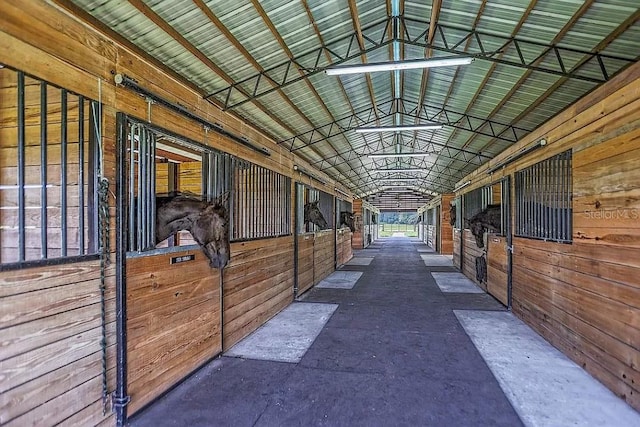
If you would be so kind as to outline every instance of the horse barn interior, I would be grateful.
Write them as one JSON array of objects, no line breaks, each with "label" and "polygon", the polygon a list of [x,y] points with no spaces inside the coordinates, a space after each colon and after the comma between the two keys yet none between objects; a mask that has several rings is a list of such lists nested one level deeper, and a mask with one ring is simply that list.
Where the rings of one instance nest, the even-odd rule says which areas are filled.
[{"label": "horse barn interior", "polygon": [[[640,5],[637,0],[343,0],[4,0],[0,2],[0,425],[640,425]],[[260,334],[277,321],[298,339],[311,324],[316,330],[293,360],[255,360],[238,349],[254,338],[257,348],[298,349],[280,330],[264,339]],[[415,236],[386,236],[382,219],[386,212],[415,213]],[[548,366],[533,343],[561,361],[551,377],[541,375]]]}]

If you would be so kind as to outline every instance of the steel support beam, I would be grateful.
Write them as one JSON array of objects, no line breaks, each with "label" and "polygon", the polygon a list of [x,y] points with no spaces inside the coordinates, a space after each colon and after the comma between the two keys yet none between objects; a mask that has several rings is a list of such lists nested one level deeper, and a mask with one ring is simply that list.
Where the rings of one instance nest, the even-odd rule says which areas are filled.
[{"label": "steel support beam", "polygon": [[[356,31],[330,43],[321,45],[316,48],[209,94],[204,98],[214,101],[226,111],[324,71],[328,67],[356,59],[374,50],[387,47],[393,43],[398,42],[456,55],[471,56],[478,59],[555,75],[567,78],[600,83],[606,82],[620,69],[635,62],[637,58],[628,58],[563,47],[556,44],[551,44],[482,32],[474,29],[436,24],[433,30],[429,22],[402,17],[389,17],[363,28],[360,33]],[[388,31],[394,18],[400,22],[400,38],[389,37]],[[428,34],[433,34],[431,42],[427,41]],[[359,40],[364,40],[364,46],[360,46]],[[582,62],[579,67],[574,68],[578,61]],[[327,57],[333,58],[332,62],[327,61]],[[582,63],[584,57],[589,58]]]}]

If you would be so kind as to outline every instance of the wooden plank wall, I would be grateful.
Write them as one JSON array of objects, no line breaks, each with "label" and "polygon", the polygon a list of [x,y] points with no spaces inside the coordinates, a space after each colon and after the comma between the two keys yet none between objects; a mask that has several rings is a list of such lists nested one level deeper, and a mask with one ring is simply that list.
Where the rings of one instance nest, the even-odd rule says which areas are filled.
[{"label": "wooden plank wall", "polygon": [[294,244],[292,236],[277,238],[251,241],[231,244],[231,261],[224,271],[223,290],[223,350],[227,349],[249,334],[292,302],[294,281],[293,250]]},{"label": "wooden plank wall", "polygon": [[[144,406],[222,350],[221,327],[220,279],[218,270],[209,267],[209,261],[200,249],[127,259],[127,335],[128,357],[128,391],[132,399],[128,409],[131,415]],[[171,264],[171,258],[194,254],[195,261]]]},{"label": "wooden plank wall", "polygon": [[479,282],[476,277],[476,258],[485,255],[486,241],[485,244],[485,248],[479,248],[476,243],[475,238],[472,234],[469,229],[464,229],[463,234],[464,241],[463,246],[464,251],[462,264],[462,272],[468,277],[481,287],[486,290],[486,282]]},{"label": "wooden plank wall", "polygon": [[[177,79],[169,69],[110,32],[73,17],[74,5],[70,2],[59,2],[5,0],[0,3],[0,49],[3,63],[70,90],[103,103],[103,149],[106,175],[115,193],[116,112],[121,111],[288,176],[292,175],[293,163],[298,164],[330,183],[330,189],[338,184],[239,119],[223,112],[209,103],[190,85]],[[21,426],[63,423],[70,425],[112,425],[114,421],[110,410],[103,416],[101,396],[101,339],[99,269],[97,260],[71,264],[0,272],[0,361],[4,372],[12,373],[0,382],[0,424]],[[151,273],[141,271],[135,276],[137,263],[148,265],[153,259],[132,260],[132,281],[138,280],[132,311],[136,320],[132,325],[132,390],[134,394],[130,413],[179,377],[219,350],[219,331],[204,326],[218,317],[212,297],[216,290],[215,272],[198,259],[187,266],[202,265],[202,277],[197,278],[199,286],[189,288],[187,284],[164,284],[160,287],[175,286],[179,295],[159,297],[160,291],[151,289],[142,278]],[[292,300],[293,278],[293,236],[232,245],[231,263],[225,271],[224,298],[224,349],[256,328]],[[201,126],[157,104],[152,106],[150,116],[145,100],[129,90],[115,86],[112,72],[128,74],[146,88],[233,132],[269,149],[274,155],[267,157],[214,133],[205,134]],[[192,353],[195,359],[184,360],[175,346],[183,338],[173,336],[163,343],[162,332],[142,323],[155,316],[188,319],[203,325],[185,338],[191,343],[183,354]],[[115,349],[115,259],[107,271],[107,308],[108,392],[114,391]],[[178,302],[166,307],[149,307],[140,297],[145,292],[154,297]],[[115,248],[115,201],[111,198],[111,248]],[[158,352],[143,364],[143,349]],[[190,292],[195,296],[190,309],[186,295]],[[154,336],[135,336],[145,328]],[[3,132],[0,141],[13,139]],[[56,157],[52,136],[51,156]],[[161,368],[158,361],[171,361]],[[9,158],[0,153],[0,162]],[[48,129],[57,133],[53,123]],[[178,307],[174,314],[169,307]],[[181,331],[178,324],[173,331]]]},{"label": "wooden plank wall", "polygon": [[[81,425],[96,424],[102,420],[102,372],[100,284],[100,269],[98,260],[60,266],[54,271],[46,267],[0,273],[0,365],[3,369],[0,384],[0,425],[11,426],[54,424],[64,422]],[[109,391],[115,384],[115,281],[111,270],[106,283],[108,378]]]},{"label": "wooden plank wall", "polygon": [[462,231],[459,229],[453,229],[453,265],[462,270],[461,261],[461,235]]},{"label": "wooden plank wall", "polygon": [[508,293],[507,289],[508,281],[508,261],[506,248],[507,244],[506,237],[491,233],[487,235],[487,292],[495,297],[499,301],[506,306],[508,305]]},{"label": "wooden plank wall", "polygon": [[334,231],[332,229],[316,232],[314,244],[314,273],[313,284],[315,285],[334,271],[335,267],[334,263],[335,245]]},{"label": "wooden plank wall", "polygon": [[491,162],[498,162],[544,136],[548,142],[546,146],[518,160],[492,176],[483,167],[463,179],[472,181],[469,189],[489,184],[502,177],[571,148],[573,155],[573,243],[567,244],[514,237],[513,272],[513,312],[634,408],[640,411],[640,323],[640,260],[640,173],[637,166],[640,162],[640,63],[636,63],[604,85],[596,89],[528,135],[516,145]]},{"label": "wooden plank wall", "polygon": [[297,236],[298,242],[298,251],[296,255],[298,260],[298,268],[297,279],[298,289],[297,294],[300,295],[310,289],[314,284],[314,233],[306,233]]},{"label": "wooden plank wall", "polygon": [[440,253],[449,255],[453,253],[453,229],[450,223],[450,205],[454,198],[454,194],[450,193],[442,194],[441,199],[441,208],[440,213],[441,217],[440,226]]},{"label": "wooden plank wall", "polygon": [[343,265],[350,260],[353,256],[351,240],[352,239],[351,232],[348,228],[342,228],[337,231],[336,241],[337,249],[337,266]]},{"label": "wooden plank wall", "polygon": [[354,216],[355,230],[352,234],[352,241],[351,241],[353,249],[364,249],[363,223],[363,203],[362,199],[355,199],[352,205]]},{"label": "wooden plank wall", "polygon": [[436,248],[436,225],[427,225],[426,228],[426,243],[427,245],[435,250]]}]

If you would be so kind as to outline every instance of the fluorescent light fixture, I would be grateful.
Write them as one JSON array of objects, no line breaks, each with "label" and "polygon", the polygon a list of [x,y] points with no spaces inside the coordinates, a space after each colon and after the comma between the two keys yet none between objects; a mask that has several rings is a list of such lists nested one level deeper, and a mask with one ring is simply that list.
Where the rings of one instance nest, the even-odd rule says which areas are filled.
[{"label": "fluorescent light fixture", "polygon": [[405,169],[376,169],[372,171],[374,172],[427,172],[427,169],[419,168],[407,168]]},{"label": "fluorescent light fixture", "polygon": [[371,72],[416,69],[447,66],[466,65],[471,63],[474,59],[473,57],[458,56],[454,57],[450,57],[412,60],[396,61],[355,65],[342,65],[331,67],[324,70],[327,75],[335,75],[354,74]]},{"label": "fluorescent light fixture", "polygon": [[399,132],[403,131],[426,130],[435,130],[442,129],[443,125],[438,123],[427,123],[425,124],[416,125],[396,126],[367,127],[360,127],[353,129],[358,133],[386,132]]},{"label": "fluorescent light fixture", "polygon": [[341,190],[337,187],[335,187],[334,190],[338,193],[350,198],[351,196],[351,195]]},{"label": "fluorescent light fixture", "polygon": [[453,191],[456,192],[467,186],[471,184],[471,181],[469,180],[465,182],[454,188]]},{"label": "fluorescent light fixture", "polygon": [[403,153],[375,154],[371,154],[367,156],[367,157],[375,159],[378,158],[393,158],[397,157],[401,158],[416,157],[425,157],[430,155],[430,153],[421,153],[416,152],[412,153]]},{"label": "fluorescent light fixture", "polygon": [[376,179],[376,182],[393,182],[393,183],[397,182],[410,181],[414,181],[422,178],[385,178],[383,179]]}]

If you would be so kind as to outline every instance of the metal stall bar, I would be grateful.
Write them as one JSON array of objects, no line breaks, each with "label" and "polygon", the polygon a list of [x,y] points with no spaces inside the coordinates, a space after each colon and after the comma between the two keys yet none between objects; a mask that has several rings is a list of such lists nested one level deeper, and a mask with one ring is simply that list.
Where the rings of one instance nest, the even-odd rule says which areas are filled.
[{"label": "metal stall bar", "polygon": [[25,215],[25,175],[26,153],[25,128],[25,76],[23,72],[19,71],[17,77],[18,90],[17,93],[17,99],[18,143],[17,163],[18,169],[17,175],[18,193],[18,243],[19,249],[18,258],[21,263],[26,259],[25,225],[26,220]]},{"label": "metal stall bar", "polygon": [[68,244],[67,231],[67,158],[68,154],[67,149],[67,142],[68,98],[67,90],[63,89],[61,91],[61,180],[60,184],[61,194],[60,196],[61,200],[61,256],[67,256],[67,246]]},{"label": "metal stall bar", "polygon": [[[126,407],[130,400],[127,391],[127,333],[126,326],[127,310],[126,297],[127,293],[126,286],[126,260],[128,225],[126,220],[128,211],[127,192],[128,186],[131,195],[131,185],[127,186],[127,149],[129,145],[130,153],[130,159],[134,160],[132,145],[134,140],[132,132],[128,132],[128,123],[126,117],[123,113],[117,113],[118,134],[117,145],[116,178],[116,311],[116,386],[112,396],[113,407],[116,414],[116,425],[120,427],[125,426],[127,419],[127,411]],[[127,142],[127,136],[132,137],[128,146]],[[130,165],[133,171],[133,161]]]},{"label": "metal stall bar", "polygon": [[84,97],[79,95],[78,100],[78,161],[79,165],[78,176],[78,212],[79,216],[78,221],[78,243],[79,255],[85,255],[85,235],[84,231],[85,223],[85,194],[84,190],[85,178],[85,145],[84,122],[85,118],[84,113]]},{"label": "metal stall bar", "polygon": [[41,244],[41,258],[45,260],[48,256],[48,230],[47,201],[47,167],[48,163],[47,154],[47,143],[48,139],[47,135],[48,129],[47,83],[43,81],[40,84],[40,174],[40,197],[41,201],[40,214]]},{"label": "metal stall bar", "polygon": [[[126,187],[128,195],[127,197],[129,206],[134,207],[135,205],[135,194],[134,187],[136,180],[136,154],[138,151],[136,141],[138,137],[136,133],[138,126],[130,123],[127,120],[123,119],[121,132],[122,132],[126,135],[121,143],[125,146],[127,136],[129,139],[129,145],[121,155],[129,157],[129,179],[128,184]],[[128,249],[131,251],[138,250],[137,241],[137,232],[128,233],[129,237],[129,245]],[[136,230],[136,217],[135,212],[129,215],[129,230]],[[127,173],[126,166],[123,166],[124,173]]]}]

